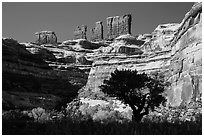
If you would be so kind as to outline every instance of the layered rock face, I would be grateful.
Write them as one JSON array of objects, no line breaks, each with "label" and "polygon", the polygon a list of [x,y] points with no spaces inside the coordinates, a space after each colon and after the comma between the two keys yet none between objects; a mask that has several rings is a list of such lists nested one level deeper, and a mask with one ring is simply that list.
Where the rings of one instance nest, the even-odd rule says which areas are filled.
[{"label": "layered rock face", "polygon": [[39,44],[57,44],[57,37],[53,31],[42,31],[40,32],[36,32],[35,34],[37,37],[36,43]]},{"label": "layered rock face", "polygon": [[[126,43],[123,41],[128,41],[133,38],[129,36],[125,35],[123,39],[116,38],[114,42],[107,47],[103,47],[99,55],[95,59],[90,72],[86,86],[81,94],[89,99],[90,94],[100,94],[100,87],[105,79],[109,79],[111,73],[116,69],[128,69],[137,70],[141,72],[151,73],[158,72],[165,76],[166,80],[172,83],[170,88],[166,91],[167,95],[168,103],[172,106],[178,106],[190,103],[191,101],[196,100],[200,98],[202,92],[201,88],[202,78],[201,80],[202,74],[202,32],[201,34],[202,26],[201,20],[202,8],[202,3],[195,3],[190,11],[186,14],[184,20],[179,24],[169,24],[159,25],[152,34],[148,34],[139,36],[134,44]],[[118,21],[119,17],[111,18],[110,16],[107,20],[109,30],[108,35],[110,39],[115,35],[116,25]],[[134,47],[134,50],[128,48],[130,47]]]},{"label": "layered rock face", "polygon": [[91,32],[91,41],[99,41],[103,40],[103,25],[101,21],[97,21],[99,22],[96,22],[96,24],[95,28],[94,28],[90,30]]},{"label": "layered rock face", "polygon": [[77,26],[77,27],[74,31],[74,39],[87,39],[87,34],[86,36],[87,30],[87,26],[85,25],[81,25],[83,26]]},{"label": "layered rock face", "polygon": [[128,15],[120,16],[108,17],[107,20],[107,28],[108,32],[107,35],[107,39],[113,39],[121,35],[127,34],[131,34],[131,26],[132,16],[130,14],[126,14]]}]

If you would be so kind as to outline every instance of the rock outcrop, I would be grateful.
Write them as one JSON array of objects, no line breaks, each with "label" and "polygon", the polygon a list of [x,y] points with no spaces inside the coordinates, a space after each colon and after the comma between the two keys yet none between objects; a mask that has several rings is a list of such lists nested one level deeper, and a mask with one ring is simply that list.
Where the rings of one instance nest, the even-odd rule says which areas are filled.
[{"label": "rock outcrop", "polygon": [[131,24],[132,18],[131,14],[126,14],[128,15],[120,16],[108,17],[107,20],[107,28],[108,32],[107,35],[107,39],[113,39],[121,35],[127,34],[131,34]]},{"label": "rock outcrop", "polygon": [[87,39],[87,33],[86,35],[87,31],[87,26],[85,25],[81,25],[83,26],[77,26],[77,27],[74,31],[74,39]]},{"label": "rock outcrop", "polygon": [[[141,35],[137,39],[138,44],[133,45],[134,49],[129,49],[130,45],[121,41],[116,39],[113,43],[106,47],[100,49],[101,53],[95,59],[90,72],[86,86],[81,92],[82,96],[89,98],[91,94],[101,94],[99,86],[102,84],[104,79],[109,79],[111,73],[116,69],[128,69],[137,70],[141,72],[151,73],[158,72],[165,76],[166,80],[172,83],[170,88],[166,91],[167,95],[168,103],[172,106],[179,106],[187,104],[201,97],[202,89],[201,91],[202,83],[202,40],[202,32],[201,34],[202,26],[201,20],[202,8],[202,3],[196,3],[188,13],[180,24],[169,24],[159,25],[152,34]],[[112,38],[116,36],[115,33],[118,28],[117,24],[119,17],[111,17],[107,18],[108,30],[108,37]],[[128,35],[128,40],[133,38]]]},{"label": "rock outcrop", "polygon": [[36,43],[41,45],[42,44],[57,44],[57,38],[56,34],[52,31],[42,31],[40,32],[36,32],[35,34],[37,37]]},{"label": "rock outcrop", "polygon": [[174,38],[170,44],[172,48],[171,52],[172,56],[170,62],[169,73],[169,80],[172,84],[171,88],[168,92],[169,102],[173,105],[177,106],[180,105],[184,105],[192,101],[192,100],[195,101],[201,98],[202,90],[202,22],[201,18],[202,10],[202,3],[195,3],[190,11],[186,14],[184,19],[183,19],[177,32]]},{"label": "rock outcrop", "polygon": [[150,52],[166,50],[170,50],[171,49],[170,44],[173,39],[175,34],[180,26],[180,24],[176,23],[172,23],[170,24],[166,24],[158,25],[158,27],[150,34],[139,35],[137,39],[145,41],[145,42],[142,46],[143,51],[147,53]]},{"label": "rock outcrop", "polygon": [[94,28],[90,30],[91,34],[91,41],[99,41],[103,40],[103,25],[101,21],[97,21],[99,22],[96,22],[96,24],[95,28]]}]

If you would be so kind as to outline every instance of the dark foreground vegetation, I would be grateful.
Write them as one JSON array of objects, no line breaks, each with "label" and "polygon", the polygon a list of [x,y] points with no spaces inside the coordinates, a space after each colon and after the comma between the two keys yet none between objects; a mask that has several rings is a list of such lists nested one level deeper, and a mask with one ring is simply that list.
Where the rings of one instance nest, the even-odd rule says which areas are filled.
[{"label": "dark foreground vegetation", "polygon": [[202,116],[201,114],[199,120],[193,121],[179,121],[169,122],[165,120],[159,122],[153,119],[149,120],[147,119],[140,123],[137,123],[133,121],[114,122],[114,121],[103,122],[95,121],[89,118],[83,119],[83,120],[78,117],[74,118],[70,116],[63,117],[59,119],[40,122],[28,116],[18,112],[14,112],[3,115],[2,126],[2,134],[5,135],[54,135],[58,134],[59,135],[66,135],[64,134],[71,135],[129,135],[155,135],[153,134],[162,135],[181,135],[179,134],[188,135],[202,135]]},{"label": "dark foreground vegetation", "polygon": [[182,134],[195,135],[202,134],[202,125],[201,127],[202,122],[190,122],[174,123],[170,123],[166,122],[160,123],[149,122],[139,123],[139,124],[134,122],[120,123],[113,122],[105,124],[103,124],[99,122],[93,122],[92,120],[77,122],[72,121],[72,120],[68,118],[60,121],[54,121],[45,123],[29,122],[19,120],[11,121],[7,120],[3,120],[3,125],[2,134],[5,135],[19,135],[23,134],[28,135],[52,135],[59,134],[64,135],[62,134],[83,135],[115,135],[119,134],[124,135],[134,135],[132,134],[141,135],[151,135],[155,134],[160,135],[175,135]]}]

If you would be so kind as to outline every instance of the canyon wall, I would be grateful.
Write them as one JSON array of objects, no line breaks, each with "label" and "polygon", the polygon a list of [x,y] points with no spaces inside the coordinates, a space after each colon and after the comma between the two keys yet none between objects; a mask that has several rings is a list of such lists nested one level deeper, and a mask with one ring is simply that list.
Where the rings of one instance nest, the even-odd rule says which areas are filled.
[{"label": "canyon wall", "polygon": [[166,93],[168,93],[169,101],[172,105],[182,105],[188,103],[192,100],[197,101],[200,97],[201,99],[202,89],[202,17],[202,4],[200,3],[195,3],[192,8],[185,16],[185,17],[180,24],[180,26],[174,38],[170,44],[171,48],[172,48],[171,52],[172,56],[170,61],[169,74],[168,72],[169,77],[168,77],[170,82],[172,83],[171,89]]},{"label": "canyon wall", "polygon": [[[178,106],[190,103],[193,100],[197,100],[201,97],[202,89],[202,31],[202,21],[201,17],[202,11],[202,3],[195,3],[192,8],[185,16],[184,20],[179,24],[168,24],[160,25],[156,28],[152,34],[144,35],[139,36],[137,40],[134,41],[144,41],[144,44],[129,44],[125,42],[132,38],[128,35],[122,39],[115,39],[113,43],[108,46],[103,48],[101,53],[97,55],[97,58],[95,59],[90,72],[86,86],[80,94],[88,98],[89,98],[90,94],[100,93],[100,89],[99,87],[105,79],[109,79],[111,73],[116,69],[128,69],[137,70],[141,72],[151,73],[158,72],[165,76],[166,80],[172,83],[170,88],[166,91],[167,95],[168,103],[172,106]],[[108,31],[108,38],[114,38],[118,32],[118,25],[115,25],[118,23],[119,17],[107,17]],[[124,48],[132,47],[137,48],[137,51],[141,51],[133,54],[127,54],[127,52],[118,52],[117,48],[126,47]]]}]

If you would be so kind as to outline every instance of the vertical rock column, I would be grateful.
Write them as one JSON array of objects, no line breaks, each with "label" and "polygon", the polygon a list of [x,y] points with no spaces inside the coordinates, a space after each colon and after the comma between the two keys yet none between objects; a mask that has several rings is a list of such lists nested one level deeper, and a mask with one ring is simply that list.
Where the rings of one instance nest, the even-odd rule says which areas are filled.
[{"label": "vertical rock column", "polygon": [[95,28],[91,29],[91,41],[98,41],[103,40],[103,25],[101,21],[97,21],[99,22],[96,22],[96,24]]},{"label": "vertical rock column", "polygon": [[119,25],[119,21],[120,17],[119,16],[115,16],[114,18],[113,16],[112,29],[112,34],[113,38],[115,38],[119,36],[120,35],[119,32],[119,28],[120,30]]},{"label": "vertical rock column", "polygon": [[112,39],[117,37],[121,35],[127,34],[131,34],[131,23],[132,19],[131,14],[126,14],[128,15],[120,16],[108,17],[107,20],[107,27],[108,31],[107,36],[108,39]]},{"label": "vertical rock column", "polygon": [[131,26],[132,18],[131,14],[126,14],[128,15],[124,15],[122,21],[123,19],[123,32],[120,34],[131,34]]},{"label": "vertical rock column", "polygon": [[77,26],[77,27],[74,31],[74,39],[87,39],[87,34],[86,36],[87,30],[87,26],[85,25],[81,25],[83,26]]},{"label": "vertical rock column", "polygon": [[113,17],[109,17],[105,20],[107,20],[107,37],[108,39],[112,39],[112,27]]}]

